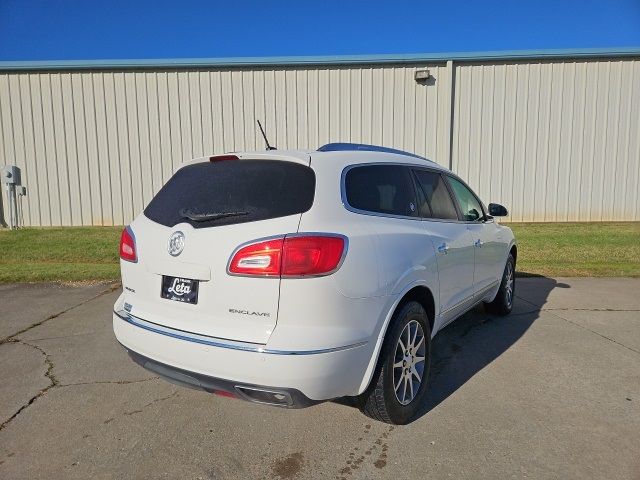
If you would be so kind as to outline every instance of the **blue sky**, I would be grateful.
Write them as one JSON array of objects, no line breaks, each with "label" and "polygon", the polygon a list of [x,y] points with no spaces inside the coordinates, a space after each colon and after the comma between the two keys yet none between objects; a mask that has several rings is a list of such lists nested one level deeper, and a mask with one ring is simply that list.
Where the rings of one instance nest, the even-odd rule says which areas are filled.
[{"label": "blue sky", "polygon": [[41,60],[211,57],[420,53],[467,51],[583,48],[640,47],[640,0],[609,0],[467,1],[425,0],[414,2],[392,1],[268,1],[241,0],[230,2],[183,0],[76,1],[62,0],[0,0],[0,60]]}]

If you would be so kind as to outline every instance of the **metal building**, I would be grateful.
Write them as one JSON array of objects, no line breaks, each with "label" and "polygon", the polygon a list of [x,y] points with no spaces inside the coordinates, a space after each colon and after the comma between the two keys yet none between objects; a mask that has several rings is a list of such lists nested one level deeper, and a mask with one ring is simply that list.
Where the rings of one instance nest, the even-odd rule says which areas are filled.
[{"label": "metal building", "polygon": [[[511,210],[510,221],[583,221],[640,220],[640,49],[417,55],[149,61],[47,62],[0,62],[0,164],[18,164],[28,195],[22,200],[24,225],[115,225],[127,223],[139,212],[182,160],[210,154],[265,147],[254,122],[261,119],[273,144],[281,148],[315,148],[328,142],[341,141],[377,144],[416,152],[453,169],[469,182],[486,202],[501,202]],[[428,79],[415,81],[418,70],[423,77],[428,69]]]}]

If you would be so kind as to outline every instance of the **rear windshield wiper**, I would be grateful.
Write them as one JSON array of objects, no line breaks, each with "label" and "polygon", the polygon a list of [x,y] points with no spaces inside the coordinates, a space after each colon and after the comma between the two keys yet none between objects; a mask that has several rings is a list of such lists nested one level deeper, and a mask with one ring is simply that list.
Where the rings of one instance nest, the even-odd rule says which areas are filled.
[{"label": "rear windshield wiper", "polygon": [[196,213],[191,210],[187,209],[181,209],[179,212],[182,217],[197,222],[201,222],[220,219],[223,218],[241,216],[247,215],[250,212],[242,211],[226,212],[204,213]]}]

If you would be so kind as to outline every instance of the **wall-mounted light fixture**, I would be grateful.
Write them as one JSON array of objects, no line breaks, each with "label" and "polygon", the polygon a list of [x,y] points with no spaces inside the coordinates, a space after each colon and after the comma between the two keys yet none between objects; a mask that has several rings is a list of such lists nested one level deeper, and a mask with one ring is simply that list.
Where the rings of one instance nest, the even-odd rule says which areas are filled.
[{"label": "wall-mounted light fixture", "polygon": [[420,84],[422,84],[426,83],[431,76],[430,71],[427,69],[421,69],[415,71],[415,75],[414,77],[416,82]]}]

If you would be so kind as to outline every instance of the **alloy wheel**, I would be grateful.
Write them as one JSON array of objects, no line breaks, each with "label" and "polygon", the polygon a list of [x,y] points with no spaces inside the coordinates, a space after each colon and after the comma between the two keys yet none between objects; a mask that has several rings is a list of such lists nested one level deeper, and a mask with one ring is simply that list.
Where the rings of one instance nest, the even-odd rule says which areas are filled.
[{"label": "alloy wheel", "polygon": [[514,283],[514,277],[513,266],[511,262],[508,262],[505,273],[505,298],[507,306],[511,307],[513,299]]},{"label": "alloy wheel", "polygon": [[423,328],[418,321],[412,320],[403,329],[398,340],[395,352],[393,368],[393,382],[396,399],[403,405],[408,405],[416,396],[423,380],[425,367],[425,358],[426,348]]}]

